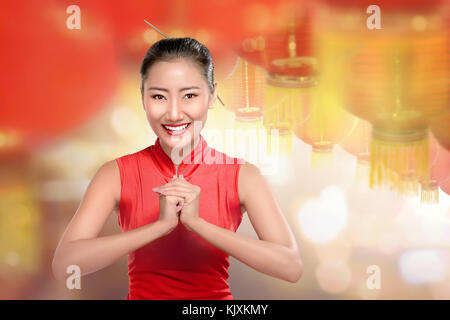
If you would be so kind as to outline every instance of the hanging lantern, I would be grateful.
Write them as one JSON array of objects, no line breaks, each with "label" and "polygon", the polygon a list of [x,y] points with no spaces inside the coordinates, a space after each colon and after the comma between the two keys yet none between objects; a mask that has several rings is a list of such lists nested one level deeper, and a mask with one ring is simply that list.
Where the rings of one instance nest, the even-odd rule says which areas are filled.
[{"label": "hanging lantern", "polygon": [[223,83],[226,102],[225,108],[226,108],[234,113],[236,121],[245,122],[257,122],[262,120],[264,105],[265,79],[266,73],[264,69],[248,61],[241,57],[238,57],[232,72],[228,78]]},{"label": "hanging lantern", "polygon": [[222,84],[224,96],[226,102],[225,108],[233,112],[235,117],[234,125],[235,133],[235,144],[239,150],[250,150],[251,147],[259,145],[261,139],[264,134],[262,123],[264,104],[265,76],[266,73],[264,69],[238,56],[232,72],[228,78],[224,80]]},{"label": "hanging lantern", "polygon": [[[343,99],[342,90],[340,90],[341,81],[340,77],[346,70],[339,70],[340,64],[335,65],[335,60],[340,58],[332,55],[332,51],[319,47],[319,43],[316,41],[310,43],[310,55],[315,57],[315,66],[310,78],[315,82],[297,91],[298,110],[296,116],[297,122],[294,124],[293,131],[298,138],[312,146],[312,166],[321,166],[331,162],[335,144],[336,144],[349,134],[350,130],[357,124],[357,119],[346,111],[343,107]],[[319,33],[314,31],[314,36],[319,39]]]},{"label": "hanging lantern", "polygon": [[279,17],[280,20],[287,21],[287,25],[268,33],[245,39],[239,49],[239,54],[250,61],[262,66],[267,72],[263,123],[268,135],[268,151],[272,153],[273,138],[277,139],[277,143],[281,148],[281,154],[291,154],[292,130],[301,119],[299,109],[305,89],[317,84],[314,74],[316,67],[316,60],[311,53],[311,27],[312,9],[303,3],[291,6],[291,10],[285,12],[283,17]]},{"label": "hanging lantern", "polygon": [[[370,187],[386,185],[404,194],[417,193],[418,181],[428,176],[429,165],[428,120],[443,113],[448,105],[450,61],[447,49],[448,41],[442,28],[442,20],[438,11],[424,10],[418,19],[416,10],[402,12],[403,7],[410,5],[400,1],[392,1],[398,5],[383,10],[383,28],[379,30],[371,30],[364,28],[359,14],[336,9],[333,5],[328,8],[327,18],[323,19],[320,44],[334,47],[333,53],[344,59],[336,59],[344,71],[342,81],[346,94],[344,106],[355,115],[370,122],[373,126],[370,154],[371,160]],[[427,9],[433,8],[434,2],[429,2]]]},{"label": "hanging lantern", "polygon": [[319,78],[325,80],[316,87],[309,88],[305,90],[300,109],[302,122],[295,125],[293,131],[297,138],[312,146],[312,161],[311,163],[313,167],[321,167],[332,162],[333,156],[334,146],[338,143],[357,125],[358,119],[350,114],[340,106],[340,101],[334,97],[326,94],[329,90],[325,89],[328,85],[328,80],[325,75],[324,77]]},{"label": "hanging lantern", "polygon": [[297,119],[300,119],[295,124],[293,129],[294,133],[298,138],[312,146],[312,165],[317,167],[331,162],[334,148],[335,145],[348,135],[350,131],[357,123],[357,118],[353,116],[343,108],[344,100],[343,102],[342,90],[338,89],[340,85],[340,76],[344,71],[338,69],[339,65],[334,65],[335,57],[331,56],[327,50],[323,51],[317,50],[315,54],[317,58],[318,64],[317,70],[314,77],[316,81],[316,85],[299,90],[302,94],[298,99],[300,103]]},{"label": "hanging lantern", "polygon": [[[428,175],[428,130],[427,119],[440,113],[445,109],[448,98],[449,87],[444,85],[450,65],[449,60],[444,54],[444,50],[436,52],[434,58],[431,50],[424,53],[414,52],[426,47],[432,48],[434,46],[444,48],[444,37],[431,39],[423,40],[421,47],[418,42],[416,47],[409,42],[402,43],[405,38],[379,42],[373,40],[369,48],[365,48],[365,52],[354,56],[349,82],[349,102],[347,106],[353,113],[364,119],[371,121],[373,125],[373,137],[371,145],[371,157],[372,167],[370,183],[380,185],[390,181],[402,191],[403,181],[416,185],[414,180]],[[433,80],[429,80],[430,71],[435,73]]]},{"label": "hanging lantern", "polygon": [[267,81],[263,122],[268,132],[269,141],[268,146],[270,152],[273,141],[271,131],[278,133],[277,144],[281,146],[281,152],[289,155],[291,151],[292,133],[313,147],[312,164],[318,165],[331,157],[334,144],[344,135],[349,128],[347,112],[342,109],[341,102],[327,92],[333,80],[333,72],[321,73],[322,69],[314,52],[312,25],[314,11],[312,7],[304,4],[292,9],[290,14],[285,17],[289,25],[282,31],[259,36],[243,41],[240,53],[249,60],[264,67],[267,71]]}]

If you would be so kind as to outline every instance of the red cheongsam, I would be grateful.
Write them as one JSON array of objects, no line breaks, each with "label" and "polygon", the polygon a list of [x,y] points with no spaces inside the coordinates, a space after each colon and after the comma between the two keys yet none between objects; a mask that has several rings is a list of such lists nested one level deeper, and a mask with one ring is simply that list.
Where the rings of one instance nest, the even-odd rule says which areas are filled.
[{"label": "red cheongsam", "polygon": [[[196,234],[190,231],[179,221],[178,226],[171,232],[128,254],[129,291],[126,299],[233,299],[227,279],[228,278],[229,256]],[[241,223],[242,216],[238,194],[238,175],[240,167],[244,160],[240,158],[231,157],[207,145],[206,141],[200,133],[196,147],[183,159],[178,168],[178,175],[183,175],[188,182],[201,188],[199,203],[199,216],[208,222],[235,232]],[[123,232],[157,221],[159,215],[159,197],[151,188],[163,185],[170,181],[176,173],[175,165],[161,147],[158,137],[154,144],[137,152],[117,158],[121,181],[121,195],[119,207],[118,222]]]}]

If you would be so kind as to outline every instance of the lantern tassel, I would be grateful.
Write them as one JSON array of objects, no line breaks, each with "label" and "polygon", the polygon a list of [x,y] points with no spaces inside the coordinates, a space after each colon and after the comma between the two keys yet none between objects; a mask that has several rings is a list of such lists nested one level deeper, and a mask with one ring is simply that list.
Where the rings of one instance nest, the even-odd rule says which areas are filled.
[{"label": "lantern tassel", "polygon": [[395,190],[404,195],[417,195],[418,186],[418,182],[429,176],[429,148],[428,139],[422,139],[414,141],[386,141],[372,138],[370,156],[370,187],[386,185],[391,189]]}]

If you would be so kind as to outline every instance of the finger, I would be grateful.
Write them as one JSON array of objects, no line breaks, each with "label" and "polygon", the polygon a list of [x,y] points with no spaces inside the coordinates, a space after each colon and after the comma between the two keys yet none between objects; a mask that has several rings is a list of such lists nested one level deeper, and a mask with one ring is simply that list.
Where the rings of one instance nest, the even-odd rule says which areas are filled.
[{"label": "finger", "polygon": [[175,174],[172,178],[173,179],[167,182],[167,183],[160,186],[157,186],[151,190],[155,191],[155,189],[158,189],[164,186],[171,185],[178,180],[178,178]]},{"label": "finger", "polygon": [[180,183],[172,183],[174,184],[166,185],[159,187],[157,191],[162,191],[173,188],[182,189],[187,191],[191,191],[191,192],[195,191],[196,187],[192,185],[187,185]]},{"label": "finger", "polygon": [[190,202],[193,197],[194,199],[193,193],[189,191],[189,192],[183,190],[177,189],[170,189],[164,191],[165,195],[173,196],[177,196],[185,198],[185,202]]},{"label": "finger", "polygon": [[184,198],[180,196],[176,195],[164,195],[168,198],[171,199],[175,199],[180,201],[184,201]]},{"label": "finger", "polygon": [[184,198],[177,196],[165,196],[168,202],[175,204],[177,208],[184,204]]},{"label": "finger", "polygon": [[160,186],[159,188],[169,186],[180,184],[182,184],[183,180],[179,179],[178,177],[174,177],[174,178],[165,184]]},{"label": "finger", "polygon": [[192,196],[192,192],[184,191],[185,190],[173,189],[169,189],[171,190],[166,190],[164,191],[164,195],[169,196],[174,196],[186,198],[186,197],[190,197]]},{"label": "finger", "polygon": [[159,191],[162,192],[166,194],[170,191],[175,192],[179,192],[190,193],[194,194],[195,192],[196,191],[191,188],[190,188],[182,186],[170,186],[159,189],[161,190]]},{"label": "finger", "polygon": [[152,190],[159,195],[159,197],[167,195],[165,194],[167,193],[163,190],[158,190],[154,191],[156,190]]}]

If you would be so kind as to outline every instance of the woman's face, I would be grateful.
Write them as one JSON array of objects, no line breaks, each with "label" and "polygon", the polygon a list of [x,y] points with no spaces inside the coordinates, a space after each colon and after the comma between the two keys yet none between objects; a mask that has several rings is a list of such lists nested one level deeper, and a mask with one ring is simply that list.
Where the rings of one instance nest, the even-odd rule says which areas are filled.
[{"label": "woman's face", "polygon": [[[155,133],[159,138],[162,146],[168,153],[174,148],[180,148],[197,138],[206,121],[208,109],[213,108],[216,97],[216,88],[212,94],[205,79],[202,75],[199,67],[194,64],[190,61],[185,59],[177,59],[169,62],[163,61],[158,62],[151,66],[147,73],[147,77],[144,83],[142,101],[149,123]],[[185,129],[177,131],[167,127],[181,125],[182,129],[186,124],[188,125]]]}]

